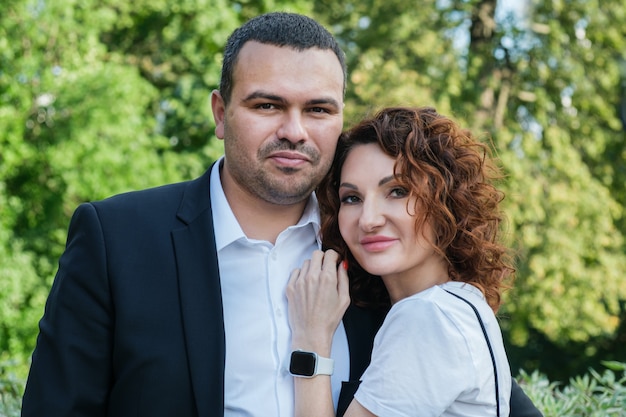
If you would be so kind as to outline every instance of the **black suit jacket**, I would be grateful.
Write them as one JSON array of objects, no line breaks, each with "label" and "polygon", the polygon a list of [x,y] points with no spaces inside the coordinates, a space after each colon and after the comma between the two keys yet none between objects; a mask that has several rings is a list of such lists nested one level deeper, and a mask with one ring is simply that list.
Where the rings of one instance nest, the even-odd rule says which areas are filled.
[{"label": "black suit jacket", "polygon": [[[181,416],[213,417],[223,415],[223,392],[225,349],[222,303],[209,190],[210,169],[201,177],[193,181],[119,195],[99,202],[82,204],[74,213],[70,225],[66,249],[59,262],[59,268],[47,302],[23,400],[22,416],[27,417]],[[351,380],[357,381],[368,363],[373,338],[383,315],[350,306],[344,320],[351,357]],[[345,383],[340,400],[342,410],[349,402],[359,382]]]}]

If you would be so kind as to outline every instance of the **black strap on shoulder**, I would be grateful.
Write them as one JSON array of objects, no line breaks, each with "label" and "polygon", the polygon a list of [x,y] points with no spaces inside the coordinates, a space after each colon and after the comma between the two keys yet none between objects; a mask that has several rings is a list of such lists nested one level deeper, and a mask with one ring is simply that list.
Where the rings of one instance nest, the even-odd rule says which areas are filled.
[{"label": "black strap on shoulder", "polygon": [[496,401],[497,413],[497,417],[500,417],[499,396],[499,389],[497,372],[495,356],[489,339],[487,333],[486,329],[479,313],[477,309],[471,302],[464,298],[450,291],[446,290],[445,291],[454,296],[458,298],[468,304],[473,310],[477,317],[488,347],[492,362],[494,371],[495,387]]}]

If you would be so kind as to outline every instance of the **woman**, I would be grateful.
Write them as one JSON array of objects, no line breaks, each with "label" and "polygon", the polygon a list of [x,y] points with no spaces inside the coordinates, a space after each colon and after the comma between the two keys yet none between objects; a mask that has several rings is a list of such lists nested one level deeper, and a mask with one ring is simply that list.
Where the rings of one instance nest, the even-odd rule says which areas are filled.
[{"label": "woman", "polygon": [[[322,217],[322,234],[327,253],[318,252],[292,275],[287,291],[293,348],[316,352],[321,357],[328,356],[333,333],[349,303],[348,288],[353,302],[365,306],[392,306],[374,342],[371,362],[345,416],[508,416],[511,387],[511,375],[495,313],[501,304],[501,293],[514,272],[506,249],[497,239],[502,216],[498,206],[504,196],[491,183],[498,178],[498,170],[487,157],[488,148],[451,120],[428,108],[388,108],[359,124],[341,138],[331,172],[318,191]],[[329,377],[321,375],[311,378],[295,378],[297,416],[334,416]]]}]

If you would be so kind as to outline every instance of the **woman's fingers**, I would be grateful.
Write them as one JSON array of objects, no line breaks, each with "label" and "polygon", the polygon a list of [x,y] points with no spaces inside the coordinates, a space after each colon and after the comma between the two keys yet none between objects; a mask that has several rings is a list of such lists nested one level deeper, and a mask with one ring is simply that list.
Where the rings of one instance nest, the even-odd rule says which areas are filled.
[{"label": "woman's fingers", "polygon": [[287,296],[289,303],[289,318],[292,329],[293,342],[301,347],[305,346],[327,348],[338,325],[349,303],[348,280],[346,271],[339,262],[339,254],[334,251],[315,251],[309,260],[303,263],[302,267],[292,272],[287,289]]},{"label": "woman's fingers", "polygon": [[345,304],[346,310],[350,302],[349,287],[349,280],[347,270],[347,265],[346,261],[342,261],[337,268],[337,288],[339,296],[343,299]]}]

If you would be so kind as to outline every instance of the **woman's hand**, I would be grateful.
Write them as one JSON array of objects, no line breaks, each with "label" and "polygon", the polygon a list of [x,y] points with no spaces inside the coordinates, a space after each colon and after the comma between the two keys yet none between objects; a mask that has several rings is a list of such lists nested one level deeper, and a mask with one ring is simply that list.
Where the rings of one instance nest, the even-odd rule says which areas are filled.
[{"label": "woman's hand", "polygon": [[314,252],[311,259],[304,262],[302,268],[294,270],[291,275],[286,292],[289,308],[289,320],[292,332],[292,349],[299,349],[312,350],[323,356],[329,357],[333,335],[343,316],[350,302],[348,276],[343,262],[339,264],[339,254],[332,249],[325,252],[319,251]]}]

